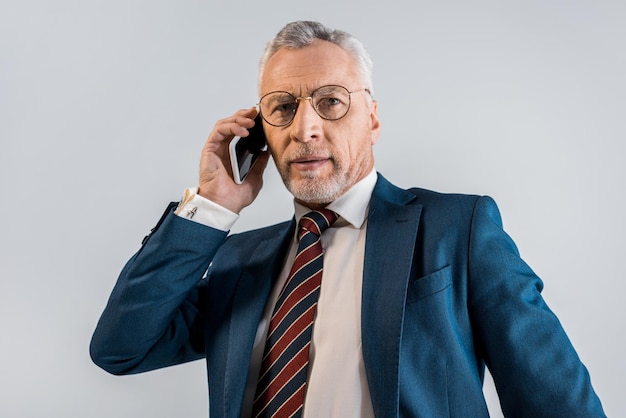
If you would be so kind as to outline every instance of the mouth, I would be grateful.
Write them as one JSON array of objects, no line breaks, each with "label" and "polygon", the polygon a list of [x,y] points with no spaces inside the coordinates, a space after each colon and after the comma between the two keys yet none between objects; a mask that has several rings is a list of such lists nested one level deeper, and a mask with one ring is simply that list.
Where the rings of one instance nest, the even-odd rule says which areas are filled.
[{"label": "mouth", "polygon": [[318,168],[330,161],[329,157],[325,156],[307,155],[309,156],[304,156],[293,159],[289,164],[294,167],[300,170],[313,170]]}]

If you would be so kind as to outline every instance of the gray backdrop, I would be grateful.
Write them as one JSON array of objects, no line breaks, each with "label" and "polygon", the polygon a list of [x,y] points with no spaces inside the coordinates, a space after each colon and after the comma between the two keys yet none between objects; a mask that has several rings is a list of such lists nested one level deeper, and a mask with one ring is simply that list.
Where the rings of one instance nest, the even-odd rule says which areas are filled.
[{"label": "gray backdrop", "polygon": [[[616,0],[472,1],[270,1],[243,3],[232,1],[96,0],[2,1],[0,13],[0,189],[2,200],[0,207],[0,416],[8,417],[206,417],[208,406],[203,361],[132,377],[113,377],[93,366],[88,356],[88,342],[118,273],[170,200],[177,200],[185,187],[195,185],[200,150],[215,121],[256,102],[256,64],[265,44],[287,21],[313,18],[361,37],[375,61],[375,86],[383,132],[375,148],[377,168],[398,185],[492,195],[500,205],[506,228],[516,241],[523,257],[545,281],[544,295],[572,339],[610,416],[626,416],[622,382],[626,370],[623,302],[626,223],[624,150],[626,75],[626,3]],[[291,201],[271,166],[260,199],[244,211],[236,230],[277,222],[291,216]],[[485,386],[493,416],[500,416],[491,383]]]}]

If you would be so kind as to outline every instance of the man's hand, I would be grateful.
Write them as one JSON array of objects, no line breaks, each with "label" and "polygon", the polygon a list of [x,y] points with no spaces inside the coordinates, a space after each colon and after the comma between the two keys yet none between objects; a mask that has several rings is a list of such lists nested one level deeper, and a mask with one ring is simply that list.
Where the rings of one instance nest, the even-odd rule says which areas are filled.
[{"label": "man's hand", "polygon": [[248,137],[248,129],[254,126],[254,118],[257,113],[256,108],[240,110],[230,117],[218,121],[209,136],[203,148],[200,164],[199,185],[198,194],[236,213],[240,213],[243,208],[251,204],[259,193],[263,183],[262,174],[267,164],[269,157],[269,151],[263,152],[243,183],[239,185],[234,182],[229,158],[229,143],[235,136]]}]

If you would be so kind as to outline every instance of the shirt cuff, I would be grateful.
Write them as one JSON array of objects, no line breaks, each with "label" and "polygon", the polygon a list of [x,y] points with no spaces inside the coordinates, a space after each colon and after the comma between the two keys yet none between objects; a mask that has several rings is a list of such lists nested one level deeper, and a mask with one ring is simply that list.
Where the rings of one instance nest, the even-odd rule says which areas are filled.
[{"label": "shirt cuff", "polygon": [[197,194],[198,187],[186,189],[182,200],[175,211],[175,214],[183,218],[226,232],[230,230],[239,217],[239,215]]}]

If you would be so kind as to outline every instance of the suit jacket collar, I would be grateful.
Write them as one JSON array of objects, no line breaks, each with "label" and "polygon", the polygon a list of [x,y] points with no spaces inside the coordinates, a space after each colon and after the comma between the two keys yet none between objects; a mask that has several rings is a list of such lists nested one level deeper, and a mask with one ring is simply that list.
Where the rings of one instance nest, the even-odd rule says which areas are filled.
[{"label": "suit jacket collar", "polygon": [[398,416],[399,406],[399,360],[406,294],[412,263],[420,216],[422,207],[417,203],[415,195],[398,188],[380,175],[370,203],[365,249],[365,258],[362,297],[362,308],[361,321],[363,357],[374,410],[376,416]]}]

